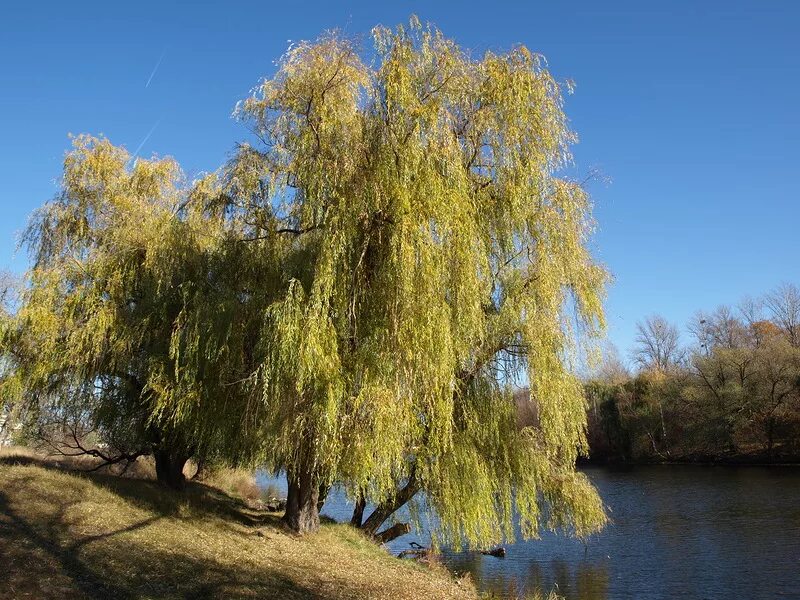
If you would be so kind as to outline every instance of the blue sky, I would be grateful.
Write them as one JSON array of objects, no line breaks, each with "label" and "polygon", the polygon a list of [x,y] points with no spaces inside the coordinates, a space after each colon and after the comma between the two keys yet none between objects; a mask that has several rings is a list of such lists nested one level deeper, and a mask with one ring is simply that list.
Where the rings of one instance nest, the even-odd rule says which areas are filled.
[{"label": "blue sky", "polygon": [[582,141],[575,149],[575,174],[581,176],[596,168],[613,181],[592,185],[598,224],[594,253],[615,275],[607,303],[610,339],[624,351],[632,344],[635,321],[657,311],[682,326],[695,310],[735,302],[747,294],[758,295],[785,280],[800,284],[798,208],[800,133],[800,3],[788,1],[560,2],[330,2],[276,3],[263,1],[228,3],[17,3],[0,9],[0,269],[25,270],[25,256],[15,254],[16,237],[32,210],[54,195],[69,133],[101,133],[132,151],[174,155],[189,174],[215,169],[247,133],[229,117],[234,106],[262,77],[270,75],[290,40],[311,39],[330,27],[366,37],[374,24],[396,25],[415,13],[474,51],[506,49],[519,42],[545,55],[556,77],[574,79],[578,89],[567,101],[567,112]]}]

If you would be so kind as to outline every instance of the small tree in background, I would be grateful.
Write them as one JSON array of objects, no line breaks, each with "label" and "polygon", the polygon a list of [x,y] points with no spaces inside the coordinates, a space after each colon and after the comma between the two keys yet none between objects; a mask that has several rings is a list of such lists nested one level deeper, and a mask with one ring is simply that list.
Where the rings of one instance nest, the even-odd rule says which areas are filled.
[{"label": "small tree in background", "polygon": [[779,286],[765,296],[764,303],[770,314],[772,322],[782,329],[791,345],[800,348],[800,289],[793,284],[786,283]]},{"label": "small tree in background", "polygon": [[643,369],[650,370],[667,371],[683,362],[684,353],[680,345],[680,334],[676,326],[670,323],[660,315],[653,315],[636,324],[636,331],[635,346],[632,352],[632,358]]}]

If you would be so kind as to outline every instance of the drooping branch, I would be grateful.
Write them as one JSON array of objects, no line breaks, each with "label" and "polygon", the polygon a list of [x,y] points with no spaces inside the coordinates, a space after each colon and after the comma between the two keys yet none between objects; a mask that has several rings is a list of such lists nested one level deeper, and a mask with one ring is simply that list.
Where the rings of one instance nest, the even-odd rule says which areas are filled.
[{"label": "drooping branch", "polygon": [[[280,235],[283,234],[289,234],[295,236],[299,236],[318,229],[322,226],[318,224],[303,228],[298,228],[288,227],[280,228],[274,231],[274,234]],[[239,242],[250,242],[264,240],[269,238],[271,234],[259,236],[254,236],[246,238],[241,238]]]},{"label": "drooping branch", "polygon": [[88,456],[100,459],[101,462],[86,472],[93,472],[105,467],[124,462],[128,463],[124,468],[126,471],[130,463],[136,461],[139,457],[149,455],[150,450],[136,450],[132,452],[119,451],[118,453],[114,454],[107,453],[95,448],[86,447],[80,439],[74,427],[69,426],[69,436],[72,442],[62,441],[59,446],[46,436],[40,434],[39,438],[58,454],[62,456],[69,457]]}]

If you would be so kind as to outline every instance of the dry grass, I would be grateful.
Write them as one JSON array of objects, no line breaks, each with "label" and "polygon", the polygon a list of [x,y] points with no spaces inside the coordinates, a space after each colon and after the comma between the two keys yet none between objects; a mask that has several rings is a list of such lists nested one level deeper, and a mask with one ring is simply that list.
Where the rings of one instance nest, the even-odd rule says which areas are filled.
[{"label": "dry grass", "polygon": [[211,487],[192,483],[184,494],[172,493],[151,482],[98,474],[68,472],[26,451],[15,451],[0,457],[0,598],[377,598],[476,598],[473,586],[453,580],[444,569],[432,569],[394,558],[346,525],[325,524],[318,534],[299,538],[283,530],[277,515],[254,510],[239,500]]},{"label": "dry grass", "polygon": [[231,469],[225,468],[214,470],[203,482],[204,484],[218,488],[220,490],[237,497],[249,503],[258,502],[262,497],[262,492],[256,482],[254,474],[250,471],[242,469]]},{"label": "dry grass", "polygon": [[[156,475],[153,456],[140,457],[130,464],[120,463],[112,465],[101,465],[102,459],[86,455],[68,456],[55,453],[46,453],[22,446],[13,446],[9,447],[0,447],[0,458],[6,457],[6,461],[12,457],[36,459],[49,465],[67,470],[84,471],[96,470],[98,474],[114,475],[129,478],[156,481]],[[208,486],[214,487],[228,494],[239,498],[250,504],[256,504],[263,498],[264,494],[257,484],[254,473],[245,469],[219,467],[209,472],[202,483]],[[187,479],[193,478],[197,470],[197,465],[189,460],[183,470]]]},{"label": "dry grass", "polygon": [[[123,476],[128,478],[154,480],[156,479],[154,459],[150,456],[140,457],[131,464],[121,463],[110,465],[103,465],[102,459],[82,454],[71,456],[52,452],[48,453],[43,450],[36,450],[22,446],[11,446],[9,447],[0,447],[0,457],[8,461],[13,457],[34,459],[42,461],[51,466],[68,470],[84,471],[95,470],[100,474]],[[187,464],[187,468],[183,470],[187,476],[193,475],[195,469],[193,465]]]}]

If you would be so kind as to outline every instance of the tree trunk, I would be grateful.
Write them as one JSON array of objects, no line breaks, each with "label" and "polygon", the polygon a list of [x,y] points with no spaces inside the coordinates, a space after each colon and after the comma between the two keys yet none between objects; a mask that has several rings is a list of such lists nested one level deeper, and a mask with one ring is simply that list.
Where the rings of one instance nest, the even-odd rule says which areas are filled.
[{"label": "tree trunk", "polygon": [[319,499],[320,487],[311,473],[304,469],[298,472],[291,470],[287,474],[288,486],[286,508],[283,521],[291,530],[301,534],[316,532],[319,528]]},{"label": "tree trunk", "polygon": [[411,527],[409,523],[396,523],[396,524],[375,535],[375,540],[382,544],[389,542],[397,538],[410,532],[411,531]]},{"label": "tree trunk", "polygon": [[362,491],[357,499],[351,520],[350,524],[354,527],[360,528],[362,524],[363,520],[363,516],[366,506],[366,500]]},{"label": "tree trunk", "polygon": [[188,459],[185,453],[173,450],[169,448],[159,448],[154,451],[156,474],[158,482],[174,490],[183,490],[186,480],[183,473],[183,469]]},{"label": "tree trunk", "polygon": [[381,503],[364,522],[361,527],[362,531],[371,537],[375,537],[378,529],[388,518],[403,506],[416,494],[419,489],[419,485],[413,468],[411,474],[406,484],[390,499]]}]

